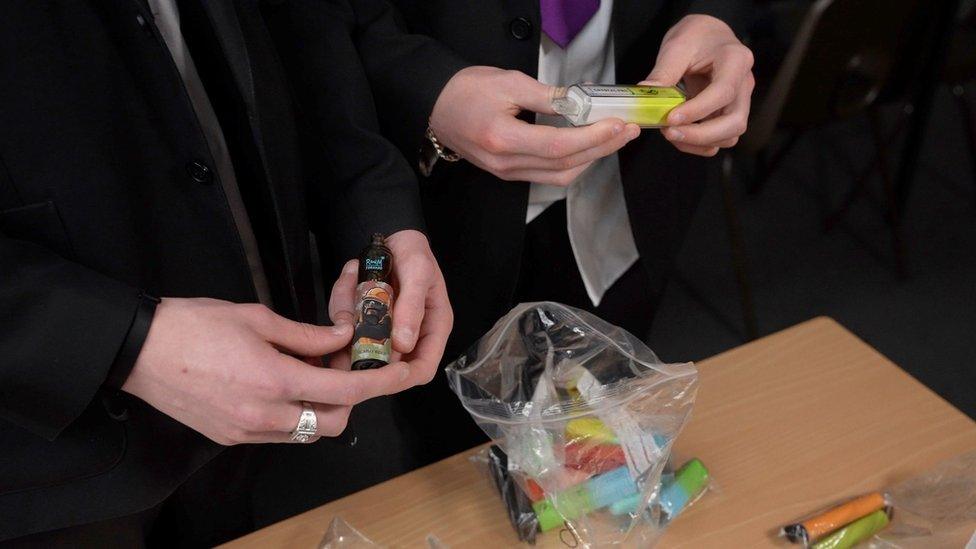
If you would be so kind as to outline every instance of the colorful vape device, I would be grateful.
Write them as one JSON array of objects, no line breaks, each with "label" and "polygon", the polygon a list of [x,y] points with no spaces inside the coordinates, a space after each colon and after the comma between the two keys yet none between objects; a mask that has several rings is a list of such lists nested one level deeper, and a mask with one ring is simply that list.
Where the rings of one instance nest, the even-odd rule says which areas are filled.
[{"label": "colorful vape device", "polygon": [[873,512],[853,522],[810,546],[814,549],[849,549],[870,538],[889,524],[890,518],[887,509],[882,509]]},{"label": "colorful vape device", "polygon": [[859,518],[884,508],[886,504],[884,496],[876,492],[867,494],[854,498],[817,515],[797,523],[784,526],[781,532],[792,542],[806,545],[830,533],[835,531]]},{"label": "colorful vape device", "polygon": [[381,234],[374,234],[370,243],[361,254],[357,290],[356,321],[351,352],[352,370],[361,370],[381,367],[389,363],[392,349],[391,335],[394,292],[389,280],[392,270],[392,254],[385,244],[385,237]]},{"label": "colorful vape device", "polygon": [[667,117],[671,110],[686,101],[686,94],[679,87],[635,86],[584,84],[576,84],[565,88],[558,88],[551,103],[554,111],[564,117],[575,126],[588,125],[607,118],[618,118],[628,123],[634,123],[644,128],[654,128],[667,126]]},{"label": "colorful vape device", "polygon": [[561,492],[552,498],[534,502],[533,507],[542,531],[547,531],[557,527],[567,520],[573,520],[592,511],[606,507],[617,501],[628,498],[638,493],[638,487],[630,476],[627,467],[622,467],[592,478],[583,484]]},{"label": "colorful vape device", "polygon": [[568,421],[565,430],[565,437],[567,441],[574,442],[585,442],[593,444],[618,444],[617,435],[599,419],[594,417],[583,417]]},{"label": "colorful vape device", "polygon": [[[663,481],[659,498],[661,509],[667,520],[672,520],[683,511],[686,506],[697,498],[707,487],[709,475],[708,471],[700,460],[693,458],[680,467],[671,478]],[[615,502],[610,507],[610,512],[615,515],[623,515],[637,512],[641,503],[641,494],[635,494],[629,498]]]},{"label": "colorful vape device", "polygon": [[677,516],[687,505],[701,494],[707,486],[709,477],[708,471],[699,459],[693,458],[681,466],[675,473],[672,481],[663,485],[660,497],[660,503],[662,510],[671,519]]}]

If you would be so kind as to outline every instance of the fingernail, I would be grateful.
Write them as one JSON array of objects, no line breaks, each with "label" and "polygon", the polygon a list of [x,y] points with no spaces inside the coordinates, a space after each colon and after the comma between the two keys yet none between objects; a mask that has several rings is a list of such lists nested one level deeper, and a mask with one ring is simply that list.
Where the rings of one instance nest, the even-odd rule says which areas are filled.
[{"label": "fingernail", "polygon": [[413,342],[414,332],[408,328],[396,328],[393,332],[394,338],[399,340],[402,342],[409,343]]},{"label": "fingernail", "polygon": [[622,124],[615,124],[612,129],[613,134],[616,135],[620,134],[623,131],[624,127]]},{"label": "fingernail", "polygon": [[687,117],[683,113],[679,112],[673,112],[669,117],[669,122],[675,125],[683,123]]},{"label": "fingernail", "polygon": [[343,335],[350,331],[352,327],[347,321],[342,320],[335,323],[330,329],[337,335]]},{"label": "fingernail", "polygon": [[344,273],[349,274],[355,273],[358,269],[358,263],[356,260],[352,260],[347,262],[343,270]]},{"label": "fingernail", "polygon": [[408,364],[404,362],[402,365],[400,372],[400,380],[401,382],[406,380],[409,376],[410,370],[409,364]]},{"label": "fingernail", "polygon": [[631,126],[633,127],[630,127],[627,136],[628,140],[632,140],[638,137],[640,133],[640,128],[635,126]]},{"label": "fingernail", "polygon": [[668,138],[671,140],[675,140],[679,141],[684,139],[684,135],[681,131],[671,128],[667,129]]}]

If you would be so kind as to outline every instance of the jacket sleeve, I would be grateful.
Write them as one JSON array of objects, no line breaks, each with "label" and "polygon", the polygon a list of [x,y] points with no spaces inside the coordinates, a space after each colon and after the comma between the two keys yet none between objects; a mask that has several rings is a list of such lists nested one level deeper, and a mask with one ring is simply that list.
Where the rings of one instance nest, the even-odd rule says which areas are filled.
[{"label": "jacket sleeve", "polygon": [[367,76],[373,88],[384,132],[394,140],[414,166],[415,165],[433,107],[443,88],[457,72],[471,64],[447,47],[429,36],[410,33],[397,9],[387,0],[347,0],[355,16],[353,37]]},{"label": "jacket sleeve", "polygon": [[0,231],[0,419],[52,440],[81,414],[107,380],[110,370],[115,370],[116,383],[124,382],[148,331],[154,305],[136,289],[72,262],[38,244],[13,238]]},{"label": "jacket sleeve", "polygon": [[748,30],[749,16],[751,12],[752,1],[744,0],[691,0],[685,14],[701,14],[710,15],[723,21],[730,26],[741,40]]},{"label": "jacket sleeve", "polygon": [[355,16],[350,6],[342,2],[315,0],[296,0],[280,4],[265,11],[268,25],[297,97],[306,137],[303,141],[313,188],[309,190],[312,201],[310,216],[313,228],[320,237],[328,239],[337,262],[356,256],[367,243],[369,234],[376,232],[387,234],[406,229],[425,230],[416,176],[398,148],[381,134],[373,94],[354,42]]}]

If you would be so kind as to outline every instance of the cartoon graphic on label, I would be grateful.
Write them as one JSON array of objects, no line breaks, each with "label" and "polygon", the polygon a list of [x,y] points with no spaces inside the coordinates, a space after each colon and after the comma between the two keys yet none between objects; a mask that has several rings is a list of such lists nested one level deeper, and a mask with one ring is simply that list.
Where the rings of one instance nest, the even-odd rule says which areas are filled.
[{"label": "cartoon graphic on label", "polygon": [[392,323],[393,289],[388,280],[392,272],[392,253],[386,245],[384,235],[376,234],[372,236],[370,245],[360,255],[359,283],[357,289],[359,300],[356,307],[356,321],[351,352],[352,370],[360,370],[380,367],[389,363],[392,349],[391,335]]},{"label": "cartoon graphic on label", "polygon": [[392,306],[392,288],[386,283],[375,281],[367,281],[359,284],[357,290],[361,297],[356,309],[357,314],[352,351],[353,368],[358,370],[376,366],[358,363],[362,361],[372,362],[377,361],[386,364],[390,361],[392,320],[390,313]]}]

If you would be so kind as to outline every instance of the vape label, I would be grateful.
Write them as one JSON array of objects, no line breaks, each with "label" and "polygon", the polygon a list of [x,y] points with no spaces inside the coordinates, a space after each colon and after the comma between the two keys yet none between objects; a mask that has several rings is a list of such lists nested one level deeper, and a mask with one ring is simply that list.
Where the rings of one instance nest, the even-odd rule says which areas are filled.
[{"label": "vape label", "polygon": [[388,283],[368,279],[357,286],[357,294],[361,297],[356,307],[357,316],[351,355],[353,364],[359,360],[377,360],[389,363],[391,354],[391,335],[392,321],[390,313],[393,300],[393,289]]},{"label": "vape label", "polygon": [[683,99],[684,97],[680,90],[674,87],[634,86],[583,85],[578,86],[588,95],[592,97],[647,97],[676,98]]},{"label": "vape label", "polygon": [[384,271],[385,258],[381,256],[382,257],[370,258],[364,258],[364,268],[368,271],[376,271],[380,272]]}]

